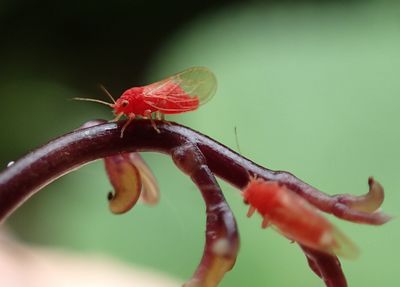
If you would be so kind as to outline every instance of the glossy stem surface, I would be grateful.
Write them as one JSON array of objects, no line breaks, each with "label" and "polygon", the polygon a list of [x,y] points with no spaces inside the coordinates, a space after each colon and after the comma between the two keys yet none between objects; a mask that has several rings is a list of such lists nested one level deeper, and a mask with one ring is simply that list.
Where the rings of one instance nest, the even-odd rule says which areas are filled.
[{"label": "glossy stem surface", "polygon": [[[319,209],[350,221],[369,224],[383,224],[389,219],[379,212],[371,213],[356,210],[338,200],[338,196],[329,196],[300,180],[289,172],[268,170],[245,158],[223,145],[200,133],[175,123],[156,122],[159,133],[154,129],[148,120],[137,120],[126,128],[123,139],[119,136],[125,121],[114,123],[103,123],[74,131],[58,138],[33,151],[6,168],[0,175],[0,220],[4,220],[20,205],[39,190],[59,177],[89,162],[123,152],[148,151],[159,152],[170,155],[177,166],[184,172],[190,176],[201,192],[206,204],[207,223],[206,232],[206,243],[202,260],[193,278],[203,280],[210,277],[210,286],[220,280],[222,274],[233,266],[239,245],[239,239],[235,220],[214,177],[215,174],[241,190],[247,185],[250,175],[279,182],[297,193]],[[337,257],[316,252],[302,247],[312,268],[325,282],[330,287],[345,287],[346,283]],[[339,275],[344,278],[337,279],[331,277]]]},{"label": "glossy stem surface", "polygon": [[177,147],[187,144],[197,147],[203,154],[211,171],[240,190],[249,182],[249,174],[269,180],[278,181],[297,193],[321,210],[343,219],[360,223],[379,225],[386,222],[391,218],[382,214],[364,212],[353,209],[339,201],[337,196],[333,197],[325,194],[305,183],[290,173],[283,171],[274,171],[260,166],[210,138],[186,127],[173,123],[167,123],[160,121],[156,121],[160,133],[156,132],[148,120],[138,120],[133,124],[129,125],[123,138],[118,134],[125,121],[114,123],[106,123],[84,129],[80,129],[62,136],[33,151],[17,161],[0,174],[0,221],[6,217],[21,204],[41,188],[63,175],[91,161],[121,152],[134,151],[154,151],[169,154]]}]

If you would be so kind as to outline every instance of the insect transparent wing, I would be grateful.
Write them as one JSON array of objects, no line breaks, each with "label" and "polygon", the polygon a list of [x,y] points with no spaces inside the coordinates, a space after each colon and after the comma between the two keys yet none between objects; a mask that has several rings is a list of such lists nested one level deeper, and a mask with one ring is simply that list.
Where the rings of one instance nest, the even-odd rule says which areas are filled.
[{"label": "insect transparent wing", "polygon": [[183,101],[187,101],[188,97],[198,99],[200,104],[203,104],[210,100],[214,95],[216,91],[217,85],[216,77],[208,68],[202,67],[193,67],[187,69],[168,78],[149,85],[145,87],[144,94],[145,97],[153,98],[162,97],[170,97],[170,101],[179,102],[181,97]]},{"label": "insect transparent wing", "polygon": [[331,252],[332,253],[345,258],[351,259],[355,259],[357,258],[359,254],[359,250],[355,244],[342,232],[337,228],[333,226],[332,234],[335,244],[329,248]]},{"label": "insect transparent wing", "polygon": [[180,86],[188,95],[193,96],[198,96],[200,104],[203,104],[210,100],[214,95],[216,91],[217,85],[217,81],[215,75],[208,69],[204,67],[194,67],[186,70],[176,75],[177,82],[181,81]]}]

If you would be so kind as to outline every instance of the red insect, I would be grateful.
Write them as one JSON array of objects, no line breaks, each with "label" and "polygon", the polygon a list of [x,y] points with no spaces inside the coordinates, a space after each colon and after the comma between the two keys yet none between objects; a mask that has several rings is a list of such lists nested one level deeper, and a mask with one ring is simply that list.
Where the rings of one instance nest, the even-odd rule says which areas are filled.
[{"label": "red insect", "polygon": [[312,206],[304,199],[291,190],[272,181],[266,181],[262,179],[251,178],[250,182],[244,189],[242,193],[245,202],[249,204],[250,208],[248,214],[249,218],[256,210],[263,218],[262,228],[265,228],[271,224],[282,234],[291,240],[296,241],[304,245],[327,253],[340,255],[345,257],[352,258],[356,257],[358,252],[357,248],[347,237],[325,218]]},{"label": "red insect", "polygon": [[117,121],[123,115],[128,116],[128,120],[121,130],[121,138],[125,129],[132,121],[137,116],[150,119],[154,128],[158,131],[157,127],[152,119],[152,114],[156,113],[156,119],[163,119],[165,114],[177,114],[195,110],[202,104],[210,100],[215,93],[217,85],[216,77],[211,71],[204,67],[192,67],[158,82],[144,86],[131,88],[127,90],[115,101],[111,95],[106,91],[108,96],[112,99],[113,103],[109,103],[95,99],[81,98],[74,98],[78,100],[92,101],[111,106],[116,117],[113,121]]}]

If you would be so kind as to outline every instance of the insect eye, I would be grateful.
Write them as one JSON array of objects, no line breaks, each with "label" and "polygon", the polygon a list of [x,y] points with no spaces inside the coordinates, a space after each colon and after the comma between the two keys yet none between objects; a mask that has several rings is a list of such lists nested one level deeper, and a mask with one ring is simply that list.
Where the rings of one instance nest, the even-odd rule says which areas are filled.
[{"label": "insect eye", "polygon": [[121,106],[123,107],[127,107],[129,103],[127,100],[123,100],[125,101],[122,101]]}]

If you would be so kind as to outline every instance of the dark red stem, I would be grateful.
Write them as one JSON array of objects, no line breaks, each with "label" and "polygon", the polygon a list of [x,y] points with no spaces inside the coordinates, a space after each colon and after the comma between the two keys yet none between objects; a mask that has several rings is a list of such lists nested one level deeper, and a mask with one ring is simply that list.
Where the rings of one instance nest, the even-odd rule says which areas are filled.
[{"label": "dark red stem", "polygon": [[121,139],[118,133],[125,122],[107,123],[85,129],[75,131],[60,137],[23,157],[0,174],[0,219],[7,217],[11,212],[42,187],[68,172],[88,162],[120,152],[133,151],[154,151],[169,154],[177,147],[187,144],[196,146],[206,158],[208,167],[215,174],[239,189],[243,188],[249,180],[249,173],[268,180],[278,181],[296,192],[318,208],[325,212],[331,213],[343,219],[363,223],[380,225],[391,219],[381,214],[361,212],[351,209],[334,197],[325,194],[305,183],[290,173],[282,171],[273,171],[260,166],[208,137],[181,125],[156,122],[161,133],[157,133],[147,120],[139,120],[127,128],[124,137]]},{"label": "dark red stem", "polygon": [[[206,213],[207,217],[206,224],[206,243],[201,261],[191,280],[183,286],[213,286],[221,280],[224,273],[232,268],[236,260],[237,254],[239,247],[239,236],[234,216],[226,201],[217,181],[213,174],[207,165],[206,159],[202,153],[193,143],[188,143],[177,147],[171,153],[172,158],[175,163],[184,173],[188,175],[197,186],[201,192],[206,205]],[[219,245],[221,250],[217,250]],[[226,262],[221,264],[221,260]]]},{"label": "dark red stem", "polygon": [[310,267],[314,272],[318,276],[324,280],[326,287],[335,287],[339,286],[346,287],[347,285],[346,279],[342,271],[340,262],[337,257],[309,248],[303,245],[299,244],[306,256],[308,263]]},{"label": "dark red stem", "polygon": [[[123,138],[119,137],[121,129],[125,122],[111,123],[106,123],[84,129],[80,129],[60,137],[39,148],[17,161],[0,174],[0,220],[4,220],[9,215],[21,204],[41,188],[66,173],[88,162],[121,152],[146,151],[153,151],[169,154],[180,169],[189,175],[201,191],[207,207],[207,224],[206,243],[214,243],[213,234],[222,230],[222,235],[228,237],[230,242],[237,244],[235,248],[231,248],[232,254],[226,255],[233,257],[238,247],[238,238],[234,219],[215,180],[213,173],[240,189],[246,185],[249,179],[249,174],[258,176],[267,180],[274,180],[286,185],[320,209],[347,220],[371,224],[382,224],[389,219],[378,213],[369,213],[354,211],[333,197],[326,195],[287,172],[270,170],[262,167],[236,153],[223,145],[199,133],[188,128],[174,123],[156,122],[160,133],[156,132],[148,120],[137,120],[126,129]],[[318,255],[314,252],[303,248],[314,271],[318,269],[319,275],[327,282],[333,282],[330,276],[334,274],[342,274],[339,264],[331,264],[336,258],[329,255]],[[206,245],[202,263],[206,265],[209,260],[207,256],[210,244]],[[344,282],[329,286],[342,287],[346,286]],[[195,276],[202,271],[200,266]],[[332,271],[327,271],[326,268],[336,268]]]}]

